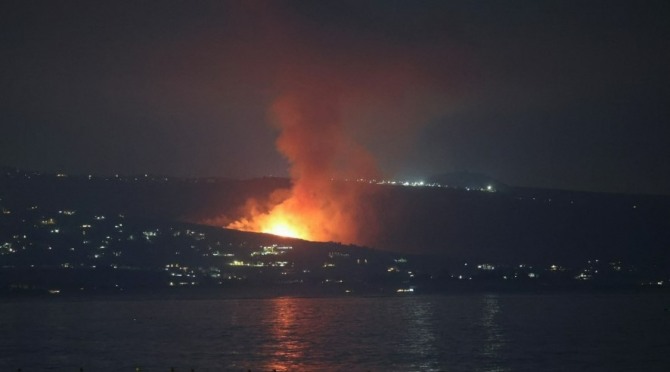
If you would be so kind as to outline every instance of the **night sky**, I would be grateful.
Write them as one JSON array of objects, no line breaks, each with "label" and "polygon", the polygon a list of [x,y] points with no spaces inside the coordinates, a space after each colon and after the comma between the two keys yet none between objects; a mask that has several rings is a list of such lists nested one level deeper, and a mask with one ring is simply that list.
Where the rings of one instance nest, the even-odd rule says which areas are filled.
[{"label": "night sky", "polygon": [[64,171],[77,174],[153,173],[180,176],[218,176],[238,178],[289,174],[287,160],[274,147],[279,132],[271,108],[278,98],[288,95],[304,100],[299,107],[316,107],[338,118],[348,134],[374,157],[382,173],[391,179],[418,179],[450,171],[482,172],[511,185],[614,192],[670,194],[670,3],[663,1],[383,1],[210,1],[4,1],[0,7],[0,164],[41,171]]}]

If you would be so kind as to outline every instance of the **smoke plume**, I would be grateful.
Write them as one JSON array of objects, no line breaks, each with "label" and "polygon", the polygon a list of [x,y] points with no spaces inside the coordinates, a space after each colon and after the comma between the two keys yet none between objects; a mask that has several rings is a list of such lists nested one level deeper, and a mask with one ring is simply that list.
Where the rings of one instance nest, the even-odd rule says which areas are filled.
[{"label": "smoke plume", "polygon": [[374,156],[368,149],[369,144],[381,145],[388,149],[401,149],[409,143],[417,126],[439,111],[435,98],[440,95],[430,87],[430,80],[414,59],[418,53],[404,53],[403,48],[376,42],[373,50],[364,42],[337,34],[338,43],[324,47],[328,40],[315,39],[298,26],[301,22],[262,13],[264,28],[273,32],[264,34],[267,54],[272,60],[274,98],[268,110],[271,122],[278,128],[277,149],[289,161],[292,189],[278,191],[270,198],[272,205],[261,205],[256,201],[249,201],[244,212],[245,216],[227,225],[228,228],[298,237],[311,240],[364,244],[372,244],[379,230],[376,208],[372,208],[373,189],[356,180],[378,180],[382,175]]}]

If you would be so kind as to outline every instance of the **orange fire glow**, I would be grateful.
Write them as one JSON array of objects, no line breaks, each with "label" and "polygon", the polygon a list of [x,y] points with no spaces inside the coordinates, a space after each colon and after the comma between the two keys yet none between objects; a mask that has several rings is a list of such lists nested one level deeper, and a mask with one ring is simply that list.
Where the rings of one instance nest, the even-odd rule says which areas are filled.
[{"label": "orange fire glow", "polygon": [[296,238],[300,238],[300,236],[296,230],[296,229],[290,226],[284,222],[278,222],[267,229],[263,229],[262,232],[280,236],[287,237]]},{"label": "orange fire glow", "polygon": [[[382,230],[379,217],[383,211],[376,203],[375,195],[379,191],[357,185],[353,180],[380,180],[381,172],[371,150],[386,149],[384,153],[392,155],[385,162],[409,149],[418,125],[431,122],[432,117],[441,117],[448,103],[441,98],[449,96],[441,89],[433,93],[434,71],[423,68],[423,55],[416,60],[403,49],[396,49],[395,43],[370,51],[356,40],[356,53],[339,53],[336,47],[327,52],[315,47],[323,41],[305,34],[302,27],[294,28],[293,17],[271,6],[269,3],[242,9],[251,12],[248,18],[259,22],[255,36],[268,47],[258,51],[254,47],[251,56],[269,57],[270,65],[258,77],[270,76],[273,83],[268,85],[267,97],[272,99],[267,118],[280,131],[275,146],[288,162],[292,186],[276,197],[250,198],[235,214],[224,218],[227,228],[255,232],[260,232],[313,241],[329,241],[349,244],[372,245]],[[256,2],[238,2],[250,5]]]},{"label": "orange fire glow", "polygon": [[345,243],[361,242],[362,229],[367,233],[374,231],[374,219],[367,214],[364,201],[365,197],[354,183],[340,182],[332,180],[351,178],[354,174],[371,178],[377,173],[374,159],[348,133],[339,116],[330,96],[324,96],[310,91],[283,95],[274,102],[272,109],[281,130],[277,143],[278,150],[287,157],[291,166],[292,188],[273,201],[274,205],[259,206],[256,202],[248,203],[245,216],[228,225],[227,228],[257,232],[261,232],[313,241],[333,241]]},{"label": "orange fire glow", "polygon": [[[345,243],[353,243],[362,241],[361,237],[363,228],[368,232],[374,233],[374,220],[365,216],[365,208],[361,207],[361,192],[354,183],[326,181],[315,184],[302,180],[296,183],[284,200],[265,211],[247,206],[247,216],[227,225],[228,228],[246,231],[258,232],[313,241],[333,241]],[[371,221],[367,225],[364,221]]]},{"label": "orange fire glow", "polygon": [[296,238],[306,240],[318,240],[319,237],[312,233],[309,221],[306,213],[297,213],[287,209],[289,205],[294,205],[292,197],[276,205],[268,212],[260,212],[251,206],[250,210],[250,214],[247,218],[243,218],[232,223],[227,226],[229,228],[246,231],[266,233],[283,237]]},{"label": "orange fire glow", "polygon": [[268,215],[265,221],[261,221],[259,228],[260,232],[281,236],[283,237],[296,238],[308,240],[311,238],[304,227],[292,221],[292,219],[279,215]]}]

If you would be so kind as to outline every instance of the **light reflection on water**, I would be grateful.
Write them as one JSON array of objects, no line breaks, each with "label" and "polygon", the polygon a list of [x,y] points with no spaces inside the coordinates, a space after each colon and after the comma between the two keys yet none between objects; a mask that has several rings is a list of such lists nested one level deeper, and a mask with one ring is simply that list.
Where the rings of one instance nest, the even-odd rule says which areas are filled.
[{"label": "light reflection on water", "polygon": [[504,335],[504,331],[498,321],[500,307],[497,294],[492,294],[483,296],[481,325],[485,335],[485,340],[482,349],[482,360],[487,362],[483,367],[483,371],[498,372],[503,372],[511,370],[503,364],[499,362],[503,356],[503,348],[506,343]]},{"label": "light reflection on water", "polygon": [[309,327],[314,320],[313,315],[306,309],[298,309],[299,304],[297,299],[293,298],[278,298],[271,301],[271,305],[273,317],[268,323],[269,333],[273,341],[264,346],[268,349],[264,353],[270,356],[263,370],[281,370],[298,368],[304,358],[305,351],[309,349],[307,338],[302,335],[301,329]]},{"label": "light reflection on water", "polygon": [[433,309],[434,305],[433,301],[417,301],[410,306],[403,306],[400,308],[404,311],[403,318],[399,327],[402,331],[399,335],[404,336],[403,346],[410,355],[417,355],[414,367],[422,371],[438,371],[440,365],[438,351],[436,343],[435,329]]},{"label": "light reflection on water", "polygon": [[0,303],[0,371],[25,370],[73,371],[83,366],[86,371],[134,371],[136,366],[145,371],[190,371],[282,371],[447,371],[584,370],[663,370],[670,362],[670,342],[665,335],[670,334],[670,317],[661,310],[670,302],[669,296],[492,295],[410,296],[397,297],[305,298],[200,300],[57,300],[11,301]]}]

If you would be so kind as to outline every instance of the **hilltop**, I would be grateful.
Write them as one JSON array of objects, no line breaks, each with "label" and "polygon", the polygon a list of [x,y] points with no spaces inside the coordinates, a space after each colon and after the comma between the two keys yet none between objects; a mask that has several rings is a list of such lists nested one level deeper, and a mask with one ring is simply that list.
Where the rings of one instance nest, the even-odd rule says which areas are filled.
[{"label": "hilltop", "polygon": [[15,288],[81,287],[89,280],[98,288],[151,288],[172,285],[217,286],[295,284],[321,293],[324,284],[337,291],[393,291],[419,285],[425,288],[443,288],[451,280],[474,279],[542,278],[556,284],[556,278],[586,280],[609,273],[607,280],[613,283],[667,283],[670,271],[670,198],[663,196],[624,195],[516,188],[510,187],[504,191],[470,190],[437,185],[407,186],[361,182],[358,186],[373,189],[371,205],[380,210],[381,233],[374,245],[366,247],[328,242],[320,243],[231,230],[202,223],[223,217],[234,218],[248,198],[266,199],[273,190],[290,186],[289,179],[267,178],[249,180],[172,178],[147,175],[102,177],[39,174],[11,169],[0,174],[0,281]]}]

